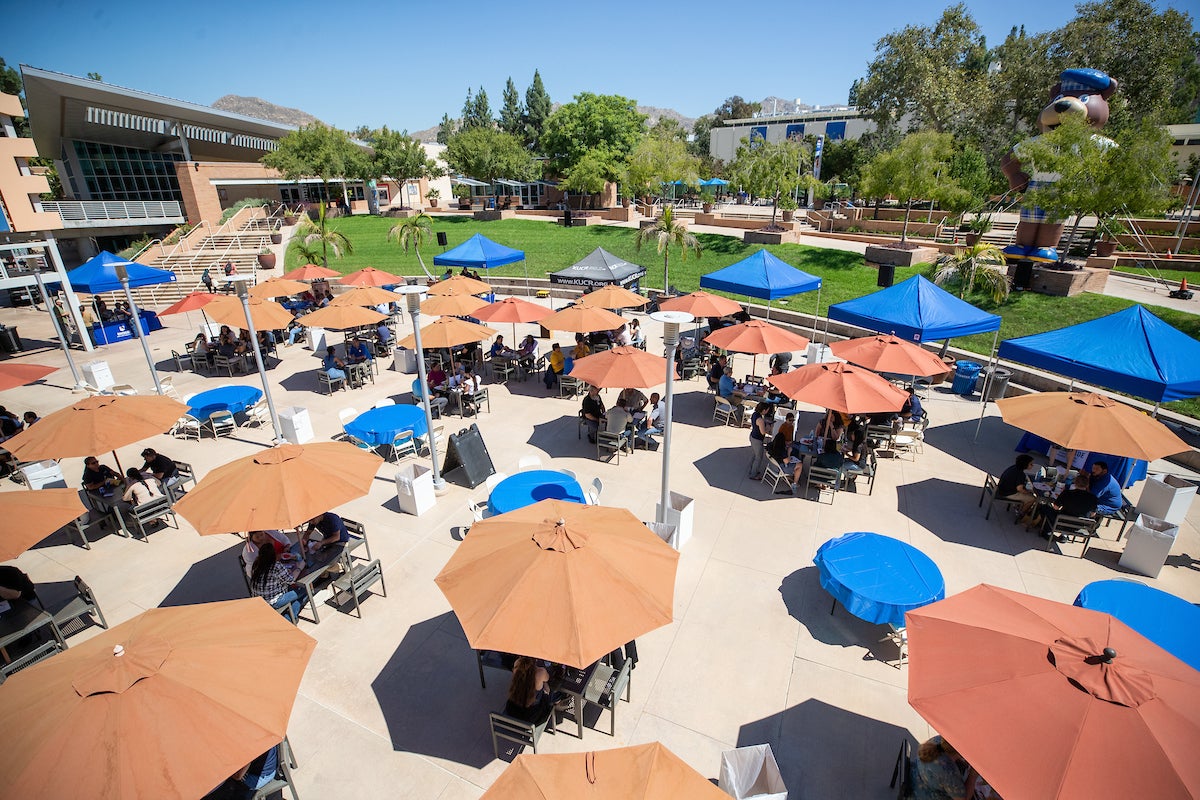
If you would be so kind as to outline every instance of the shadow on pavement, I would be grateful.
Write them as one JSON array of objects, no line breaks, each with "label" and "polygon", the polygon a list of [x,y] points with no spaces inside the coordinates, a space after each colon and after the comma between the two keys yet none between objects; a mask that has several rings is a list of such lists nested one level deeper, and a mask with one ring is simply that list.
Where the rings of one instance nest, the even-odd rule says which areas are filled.
[{"label": "shadow on pavement", "polygon": [[237,555],[244,546],[240,543],[193,564],[177,584],[160,603],[159,608],[243,598],[247,597],[245,582],[238,573],[239,567]]}]

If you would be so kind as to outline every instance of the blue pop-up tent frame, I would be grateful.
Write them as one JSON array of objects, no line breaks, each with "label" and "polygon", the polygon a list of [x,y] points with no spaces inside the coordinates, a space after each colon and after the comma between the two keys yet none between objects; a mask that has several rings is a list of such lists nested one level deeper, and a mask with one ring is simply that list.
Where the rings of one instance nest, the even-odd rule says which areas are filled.
[{"label": "blue pop-up tent frame", "polygon": [[442,254],[435,256],[434,264],[440,266],[452,266],[489,269],[524,260],[526,256],[524,252],[497,243],[478,233],[463,243]]},{"label": "blue pop-up tent frame", "polygon": [[985,312],[943,290],[922,276],[916,275],[893,286],[856,299],[831,305],[828,310],[828,318],[878,332],[894,334],[900,338],[916,342],[945,339],[1000,330],[1001,316]]},{"label": "blue pop-up tent frame", "polygon": [[177,281],[176,275],[171,271],[159,269],[123,259],[107,251],[101,251],[98,255],[76,268],[67,272],[67,278],[73,289],[84,293],[95,294],[122,290],[123,286],[117,275],[117,266],[124,266],[127,272],[130,288],[135,288]]}]

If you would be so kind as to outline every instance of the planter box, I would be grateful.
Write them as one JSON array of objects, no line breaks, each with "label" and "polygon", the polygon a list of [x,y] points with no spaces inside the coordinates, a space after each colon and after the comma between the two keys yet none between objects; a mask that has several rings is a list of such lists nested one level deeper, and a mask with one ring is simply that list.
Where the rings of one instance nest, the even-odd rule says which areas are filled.
[{"label": "planter box", "polygon": [[631,207],[618,207],[605,210],[602,213],[602,217],[607,220],[627,222],[636,220],[639,216],[635,208]]},{"label": "planter box", "polygon": [[750,244],[769,244],[798,243],[799,239],[799,235],[793,231],[770,232],[758,230],[749,230],[744,233],[743,238],[744,242]]},{"label": "planter box", "polygon": [[891,265],[905,267],[926,263],[933,263],[939,255],[939,250],[931,247],[920,247],[910,250],[904,250],[886,246],[868,245],[865,252],[865,260],[870,263]]},{"label": "planter box", "polygon": [[407,218],[418,215],[422,211],[412,208],[405,208],[393,207],[388,209],[384,212],[384,216],[391,218]]},{"label": "planter box", "polygon": [[515,209],[505,209],[501,210],[493,209],[487,209],[474,212],[473,216],[476,221],[497,221],[503,219],[511,219],[517,216]]},{"label": "planter box", "polygon": [[1074,296],[1086,291],[1103,292],[1109,271],[1085,268],[1074,270],[1056,270],[1034,265],[1031,290],[1053,296]]}]

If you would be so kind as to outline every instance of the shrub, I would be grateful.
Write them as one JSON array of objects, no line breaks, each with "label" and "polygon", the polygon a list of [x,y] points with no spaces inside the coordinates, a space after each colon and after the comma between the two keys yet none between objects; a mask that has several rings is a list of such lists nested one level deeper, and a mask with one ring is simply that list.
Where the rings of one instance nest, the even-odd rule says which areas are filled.
[{"label": "shrub", "polygon": [[269,205],[270,201],[262,198],[246,198],[237,202],[223,212],[218,224],[222,225],[230,219],[242,209],[248,207],[257,207]]}]

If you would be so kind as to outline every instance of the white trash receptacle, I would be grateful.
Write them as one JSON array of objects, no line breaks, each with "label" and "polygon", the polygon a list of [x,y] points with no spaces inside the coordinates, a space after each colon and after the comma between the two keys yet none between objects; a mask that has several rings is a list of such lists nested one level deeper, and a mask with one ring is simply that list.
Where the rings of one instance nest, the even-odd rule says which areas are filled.
[{"label": "white trash receptacle", "polygon": [[401,348],[395,348],[394,353],[394,360],[393,367],[394,371],[401,372],[407,374],[413,374],[417,373],[416,355],[416,350]]},{"label": "white trash receptacle", "polygon": [[828,345],[817,343],[810,343],[806,349],[806,364],[826,363],[837,360]]},{"label": "white trash receptacle", "polygon": [[284,439],[293,444],[303,444],[311,441],[315,438],[310,416],[306,407],[285,407],[278,413],[281,429]]},{"label": "white trash receptacle", "polygon": [[673,548],[677,550],[679,549],[677,538],[677,529],[675,525],[667,523],[645,522],[645,524],[649,530]]},{"label": "white trash receptacle", "polygon": [[59,464],[53,460],[45,460],[23,465],[21,470],[25,477],[27,485],[30,489],[53,488],[67,488],[67,484]]},{"label": "white trash receptacle", "polygon": [[1119,561],[1119,566],[1150,577],[1157,577],[1169,555],[1179,530],[1179,526],[1145,514],[1139,514],[1127,534],[1124,551]]},{"label": "white trash receptacle", "polygon": [[[678,550],[692,537],[695,505],[693,498],[674,492],[670,492],[670,502],[664,521],[676,527],[675,541],[670,544]],[[662,516],[660,502],[656,506],[656,519]]]},{"label": "white trash receptacle", "polygon": [[115,385],[115,381],[107,362],[102,360],[87,362],[82,365],[82,373],[85,381],[95,388],[102,390],[108,389]]},{"label": "white trash receptacle", "polygon": [[316,354],[324,357],[326,349],[326,333],[325,329],[317,327],[308,327],[306,330],[306,346]]},{"label": "white trash receptacle", "polygon": [[1197,492],[1197,487],[1193,484],[1172,475],[1155,475],[1147,478],[1137,506],[1138,513],[1157,518],[1178,526],[1184,519]]},{"label": "white trash receptacle", "polygon": [[787,790],[769,743],[722,752],[718,786],[729,795],[740,800],[787,800]]},{"label": "white trash receptacle", "polygon": [[432,508],[436,502],[431,468],[420,464],[408,464],[401,467],[395,476],[398,503],[403,512],[419,516]]}]

